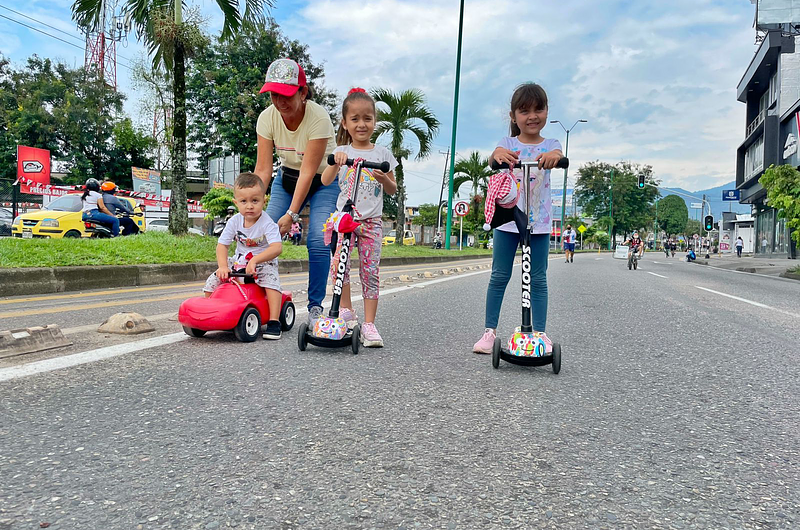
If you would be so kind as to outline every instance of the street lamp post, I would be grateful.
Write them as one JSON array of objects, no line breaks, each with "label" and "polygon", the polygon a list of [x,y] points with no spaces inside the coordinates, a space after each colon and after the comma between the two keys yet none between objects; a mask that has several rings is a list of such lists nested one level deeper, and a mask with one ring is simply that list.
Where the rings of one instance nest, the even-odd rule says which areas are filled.
[{"label": "street lamp post", "polygon": [[[562,192],[561,215],[561,224],[558,241],[560,246],[563,242],[563,233],[565,220],[566,198],[567,177],[568,169],[564,169],[564,175]],[[587,120],[583,119],[579,119],[568,129],[558,120],[551,120],[550,123],[558,123],[566,133],[566,141],[565,145],[564,156],[568,157],[569,133],[576,127],[578,123],[587,123]],[[575,200],[574,193],[573,194],[573,200]]]},{"label": "street lamp post", "polygon": [[450,235],[452,224],[452,215],[454,188],[454,180],[456,148],[457,118],[461,60],[462,38],[464,11],[464,0],[461,0],[460,5],[459,28],[458,34],[454,97],[453,124],[451,139],[449,180],[448,189],[448,208],[446,222],[446,228],[445,249],[450,249]]}]

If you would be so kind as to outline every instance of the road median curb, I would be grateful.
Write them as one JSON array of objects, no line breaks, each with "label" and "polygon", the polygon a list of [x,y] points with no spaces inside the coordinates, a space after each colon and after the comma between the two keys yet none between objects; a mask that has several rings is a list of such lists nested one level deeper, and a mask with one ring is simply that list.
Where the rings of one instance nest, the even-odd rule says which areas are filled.
[{"label": "road median curb", "polygon": [[[29,268],[0,268],[0,296],[17,296],[45,294],[95,289],[156,285],[205,280],[217,267],[215,262],[127,265],[109,265]],[[381,260],[381,265],[385,267],[391,266],[458,261],[472,259],[490,258],[490,255],[446,256],[386,257]],[[308,270],[308,260],[279,260],[279,267],[281,274],[303,272]],[[357,259],[352,262],[357,265]]]}]

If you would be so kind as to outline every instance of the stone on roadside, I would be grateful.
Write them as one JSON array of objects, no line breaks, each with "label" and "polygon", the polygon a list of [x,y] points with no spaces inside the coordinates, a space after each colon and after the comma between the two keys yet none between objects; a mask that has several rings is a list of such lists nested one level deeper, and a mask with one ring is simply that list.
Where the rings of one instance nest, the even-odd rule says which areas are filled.
[{"label": "stone on roadside", "polygon": [[121,312],[111,316],[97,328],[98,333],[105,333],[131,335],[151,332],[156,330],[146,318],[139,314],[134,312]]}]

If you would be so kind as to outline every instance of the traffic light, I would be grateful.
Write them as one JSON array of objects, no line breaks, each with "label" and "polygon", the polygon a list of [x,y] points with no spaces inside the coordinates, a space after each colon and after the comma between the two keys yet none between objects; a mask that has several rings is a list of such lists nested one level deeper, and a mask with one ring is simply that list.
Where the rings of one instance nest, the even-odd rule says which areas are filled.
[{"label": "traffic light", "polygon": [[638,177],[638,188],[641,189],[645,187],[645,176],[641,174]]},{"label": "traffic light", "polygon": [[704,219],[705,230],[708,231],[712,231],[714,228],[714,223],[713,216],[709,215],[706,215]]}]

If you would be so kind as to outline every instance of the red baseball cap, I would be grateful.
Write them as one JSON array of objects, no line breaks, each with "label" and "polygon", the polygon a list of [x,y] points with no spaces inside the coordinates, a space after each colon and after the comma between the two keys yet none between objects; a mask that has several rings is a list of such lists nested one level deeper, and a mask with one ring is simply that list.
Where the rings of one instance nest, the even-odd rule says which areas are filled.
[{"label": "red baseball cap", "polygon": [[287,58],[283,59],[279,59],[270,64],[266,76],[265,83],[259,93],[270,92],[274,92],[287,97],[290,97],[296,94],[300,87],[308,86],[305,73],[298,63],[290,59]]}]

